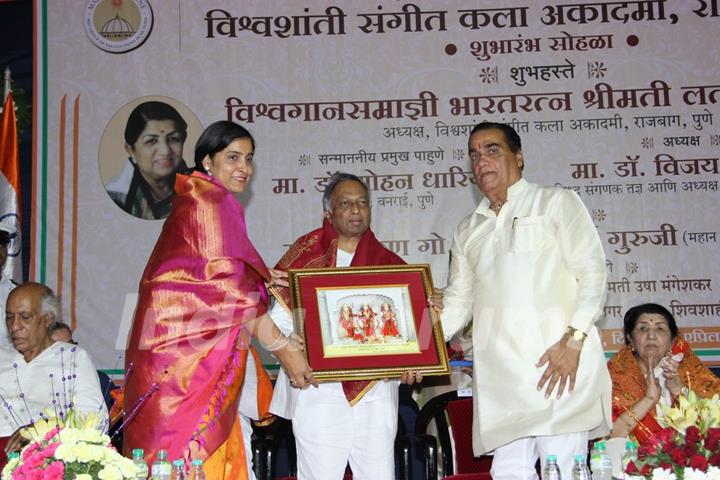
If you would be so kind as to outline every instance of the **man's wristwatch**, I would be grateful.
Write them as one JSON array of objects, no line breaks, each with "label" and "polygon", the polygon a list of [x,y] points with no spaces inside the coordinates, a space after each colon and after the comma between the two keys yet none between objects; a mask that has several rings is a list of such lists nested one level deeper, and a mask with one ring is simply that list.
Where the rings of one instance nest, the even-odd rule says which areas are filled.
[{"label": "man's wristwatch", "polygon": [[585,338],[588,337],[586,333],[575,328],[571,326],[568,326],[568,331],[567,333],[574,339],[580,342],[584,342]]}]

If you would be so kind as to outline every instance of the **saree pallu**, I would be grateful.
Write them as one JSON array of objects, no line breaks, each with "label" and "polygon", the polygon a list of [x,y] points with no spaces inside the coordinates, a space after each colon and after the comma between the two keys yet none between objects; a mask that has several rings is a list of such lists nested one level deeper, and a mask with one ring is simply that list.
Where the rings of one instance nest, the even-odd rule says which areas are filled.
[{"label": "saree pallu", "polygon": [[172,209],[146,267],[139,288],[139,297],[126,355],[124,452],[127,456],[134,448],[143,448],[150,463],[159,449],[166,449],[170,460],[178,458],[207,460],[230,440],[236,426],[240,388],[243,381],[251,333],[243,324],[267,312],[267,297],[264,282],[269,279],[269,272],[247,236],[242,207],[232,194],[211,177],[195,172],[191,175],[177,175]]},{"label": "saree pallu", "polygon": [[[630,347],[624,346],[608,361],[608,368],[613,384],[612,405],[613,421],[631,408],[637,402],[644,397],[647,389],[644,375]],[[694,353],[686,341],[678,337],[673,343],[670,354],[683,353],[683,359],[680,363],[678,373],[684,386],[694,391],[700,398],[708,398],[720,392],[720,381],[700,360]],[[663,428],[656,419],[656,411],[654,407],[645,415],[631,432],[640,445],[644,444]]]},{"label": "saree pallu", "polygon": [[[239,418],[236,417],[231,433],[226,442],[216,449],[204,463],[205,478],[217,480],[235,480],[247,477],[249,466],[246,461],[245,446]],[[254,355],[257,380],[257,390],[256,399],[258,414],[258,423],[265,424],[273,421],[274,417],[269,413],[269,409],[273,388],[269,375],[264,369],[260,358],[255,349],[251,346],[247,355]]]}]

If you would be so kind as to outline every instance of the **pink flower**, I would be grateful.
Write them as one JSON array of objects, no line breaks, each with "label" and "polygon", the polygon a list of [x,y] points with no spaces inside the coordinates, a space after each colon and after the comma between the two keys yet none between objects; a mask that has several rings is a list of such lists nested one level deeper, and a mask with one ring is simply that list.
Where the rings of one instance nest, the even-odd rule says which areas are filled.
[{"label": "pink flower", "polygon": [[43,474],[42,470],[38,469],[25,469],[21,467],[13,471],[12,478],[14,480],[43,480]]},{"label": "pink flower", "polygon": [[45,470],[43,476],[43,480],[63,480],[64,476],[64,464],[60,461],[56,461],[49,464]]},{"label": "pink flower", "polygon": [[30,471],[26,476],[26,480],[43,480],[43,474],[42,470],[37,469]]},{"label": "pink flower", "polygon": [[33,442],[27,447],[23,450],[21,455],[23,460],[23,461],[28,457],[34,452],[40,448],[40,444],[37,442]]},{"label": "pink flower", "polygon": [[45,457],[41,452],[35,452],[28,457],[24,461],[24,465],[31,469],[43,465]]},{"label": "pink flower", "polygon": [[44,438],[46,441],[51,439],[60,431],[60,427],[56,427],[52,429],[45,434]]},{"label": "pink flower", "polygon": [[54,456],[55,451],[56,451],[60,444],[60,442],[56,442],[47,446],[42,452],[46,459],[47,458]]}]

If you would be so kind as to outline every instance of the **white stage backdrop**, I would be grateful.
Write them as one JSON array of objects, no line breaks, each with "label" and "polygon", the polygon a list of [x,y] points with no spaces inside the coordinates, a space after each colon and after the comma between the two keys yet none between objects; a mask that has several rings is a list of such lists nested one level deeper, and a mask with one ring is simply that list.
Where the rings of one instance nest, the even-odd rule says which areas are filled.
[{"label": "white stage backdrop", "polygon": [[163,221],[137,219],[114,204],[104,186],[128,161],[122,133],[131,108],[147,100],[159,100],[174,106],[189,124],[183,157],[191,163],[194,140],[204,126],[224,118],[244,124],[256,138],[256,171],[249,193],[243,197],[251,239],[270,266],[295,238],[321,224],[321,192],[330,173],[340,170],[363,176],[373,191],[373,227],[379,239],[410,263],[430,263],[436,286],[445,286],[453,230],[481,199],[468,168],[467,139],[470,127],[481,120],[511,122],[522,136],[527,180],[578,191],[596,223],[607,257],[609,295],[602,325],[608,352],[620,347],[622,316],[628,307],[647,300],[664,304],[675,314],[686,336],[707,361],[720,360],[720,270],[718,247],[720,120],[720,65],[718,0],[548,1],[371,1],[90,0],[82,8],[76,0],[36,0],[36,126],[32,276],[61,292],[65,318],[77,328],[77,339],[90,350],[101,368],[114,368],[124,348],[139,279]]}]

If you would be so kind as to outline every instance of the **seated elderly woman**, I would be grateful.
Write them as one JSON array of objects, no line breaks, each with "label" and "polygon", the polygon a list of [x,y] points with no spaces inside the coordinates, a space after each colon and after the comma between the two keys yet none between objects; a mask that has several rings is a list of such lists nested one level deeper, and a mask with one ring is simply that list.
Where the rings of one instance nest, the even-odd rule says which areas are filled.
[{"label": "seated elderly woman", "polygon": [[663,398],[669,403],[675,401],[679,395],[687,394],[689,387],[700,397],[709,397],[720,391],[720,380],[705,367],[686,342],[678,336],[678,327],[672,314],[661,305],[649,303],[630,308],[625,315],[623,327],[626,345],[609,360],[608,365],[613,385],[613,424],[612,437],[624,437],[633,434],[641,445],[661,429],[656,419],[659,399]]},{"label": "seated elderly woman", "polygon": [[[49,327],[59,315],[58,301],[51,289],[39,283],[27,283],[16,288],[9,295],[6,306],[6,323],[13,345],[0,345],[0,450],[7,452],[20,450],[23,440],[19,433],[20,429],[40,419],[40,415],[48,409],[60,415],[72,408],[81,413],[95,412],[106,419],[107,411],[100,388],[97,372],[88,354],[81,348],[65,342],[55,342],[50,336]],[[0,454],[0,466],[6,462],[5,455]]]}]

